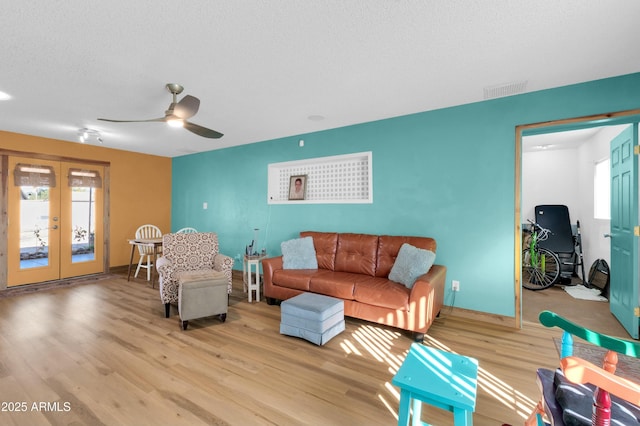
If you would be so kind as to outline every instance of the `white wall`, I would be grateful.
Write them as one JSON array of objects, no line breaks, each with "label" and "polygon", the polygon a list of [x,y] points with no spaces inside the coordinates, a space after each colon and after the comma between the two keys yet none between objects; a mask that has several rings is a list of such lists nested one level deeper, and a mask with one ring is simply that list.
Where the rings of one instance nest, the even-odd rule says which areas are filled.
[{"label": "white wall", "polygon": [[594,169],[595,163],[609,157],[609,142],[627,126],[602,127],[600,131],[585,141],[576,148],[548,150],[532,152],[524,152],[522,156],[522,219],[525,224],[527,219],[535,219],[534,206],[542,204],[563,204],[568,206],[572,225],[580,221],[585,271],[588,275],[591,264],[600,257],[610,263],[610,240],[603,235],[609,233],[610,220],[594,219]]},{"label": "white wall", "polygon": [[580,167],[576,149],[563,149],[559,150],[547,150],[523,153],[522,182],[522,220],[525,224],[527,219],[535,220],[534,206],[544,204],[558,204],[567,205],[569,209],[571,222],[575,224],[579,208],[580,194],[578,193],[579,171]]}]

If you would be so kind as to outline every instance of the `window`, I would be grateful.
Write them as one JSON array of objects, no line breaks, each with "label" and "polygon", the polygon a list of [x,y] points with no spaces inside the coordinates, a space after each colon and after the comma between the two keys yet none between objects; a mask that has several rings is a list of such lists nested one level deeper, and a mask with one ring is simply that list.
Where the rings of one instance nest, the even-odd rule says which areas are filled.
[{"label": "window", "polygon": [[609,220],[611,219],[610,210],[610,159],[606,159],[595,163],[594,172],[594,218]]}]

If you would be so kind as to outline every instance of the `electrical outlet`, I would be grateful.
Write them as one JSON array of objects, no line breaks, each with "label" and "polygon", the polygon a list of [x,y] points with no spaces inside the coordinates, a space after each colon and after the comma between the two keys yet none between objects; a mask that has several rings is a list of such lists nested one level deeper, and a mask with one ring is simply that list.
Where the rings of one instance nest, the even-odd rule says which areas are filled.
[{"label": "electrical outlet", "polygon": [[460,290],[460,282],[456,280],[452,280],[452,291],[456,291],[456,292]]}]

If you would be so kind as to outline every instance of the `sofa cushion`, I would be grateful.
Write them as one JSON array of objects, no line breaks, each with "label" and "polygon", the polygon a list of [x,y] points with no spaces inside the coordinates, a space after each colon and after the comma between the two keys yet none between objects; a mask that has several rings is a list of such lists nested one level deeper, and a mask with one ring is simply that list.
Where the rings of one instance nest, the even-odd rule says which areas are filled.
[{"label": "sofa cushion", "polygon": [[224,272],[211,269],[199,269],[195,270],[186,270],[178,271],[173,275],[182,284],[190,282],[213,281],[221,279],[226,279],[226,275]]},{"label": "sofa cushion", "polygon": [[312,237],[305,237],[281,242],[281,249],[283,257],[283,269],[318,269],[317,259]]},{"label": "sofa cushion", "polygon": [[393,267],[389,275],[390,280],[404,284],[407,288],[411,289],[418,277],[428,272],[435,260],[435,253],[429,250],[419,249],[405,242],[401,247]]},{"label": "sofa cushion", "polygon": [[370,305],[383,307],[396,310],[408,310],[408,303],[410,294],[410,290],[406,286],[389,280],[385,278],[373,277],[360,282],[356,283],[354,291],[354,299],[358,302]]},{"label": "sofa cushion", "polygon": [[272,283],[277,286],[285,287],[298,290],[309,291],[309,285],[311,277],[318,271],[316,270],[305,269],[303,270],[283,270],[275,270],[272,276]]},{"label": "sofa cushion", "polygon": [[405,236],[394,236],[384,235],[379,237],[378,242],[378,248],[376,272],[376,277],[388,277],[397,257],[402,244],[407,243],[415,247],[436,252],[436,241],[432,238],[427,237]]},{"label": "sofa cushion", "polygon": [[336,233],[331,233],[308,231],[299,233],[301,237],[312,237],[317,258],[318,268],[333,271],[335,268],[335,258],[337,246],[338,234]]},{"label": "sofa cushion", "polygon": [[375,275],[377,255],[378,236],[364,234],[342,233],[338,235],[338,240],[334,270],[337,272],[347,272],[372,276]]},{"label": "sofa cushion", "polygon": [[309,285],[309,291],[316,293],[322,294],[347,300],[353,300],[354,296],[354,290],[356,283],[370,278],[365,275],[345,272],[336,272],[326,271],[326,273],[321,275],[314,275],[311,279]]}]

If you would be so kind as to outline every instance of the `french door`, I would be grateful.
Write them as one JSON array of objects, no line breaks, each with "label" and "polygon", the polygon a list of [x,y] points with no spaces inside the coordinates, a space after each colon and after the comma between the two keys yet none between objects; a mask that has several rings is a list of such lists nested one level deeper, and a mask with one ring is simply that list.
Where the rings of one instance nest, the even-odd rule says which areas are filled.
[{"label": "french door", "polygon": [[104,167],[95,165],[10,156],[8,164],[8,234],[7,285],[12,286],[54,280],[104,272],[103,252],[103,200],[102,179]]},{"label": "french door", "polygon": [[610,310],[627,331],[633,339],[638,339],[640,334],[639,330],[640,324],[636,310],[639,305],[638,239],[634,231],[638,223],[638,161],[633,148],[638,145],[638,124],[634,123],[624,130],[610,142],[611,176],[611,216],[610,233],[611,243],[610,292]]}]

